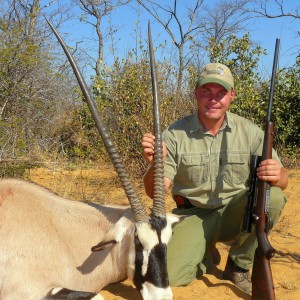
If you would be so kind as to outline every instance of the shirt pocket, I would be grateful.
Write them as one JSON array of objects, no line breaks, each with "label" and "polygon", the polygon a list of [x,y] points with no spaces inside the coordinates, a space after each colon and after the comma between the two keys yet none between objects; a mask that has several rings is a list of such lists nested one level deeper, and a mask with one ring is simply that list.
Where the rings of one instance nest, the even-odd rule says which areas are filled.
[{"label": "shirt pocket", "polygon": [[190,154],[188,155],[183,155],[182,158],[181,162],[182,166],[182,173],[185,178],[183,179],[188,182],[190,181],[198,185],[207,182],[208,178],[208,155],[206,154]]},{"label": "shirt pocket", "polygon": [[249,155],[247,154],[233,153],[226,153],[228,154],[223,157],[221,157],[223,167],[221,173],[224,181],[229,184],[232,185],[239,184],[237,185],[244,184],[245,184],[249,177]]}]

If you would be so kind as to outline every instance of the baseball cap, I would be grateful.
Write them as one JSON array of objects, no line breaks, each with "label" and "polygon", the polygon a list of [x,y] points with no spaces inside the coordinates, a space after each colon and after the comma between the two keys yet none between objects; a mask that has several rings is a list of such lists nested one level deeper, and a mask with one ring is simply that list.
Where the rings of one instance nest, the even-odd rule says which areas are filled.
[{"label": "baseball cap", "polygon": [[234,87],[234,80],[232,74],[230,70],[227,66],[220,63],[210,63],[206,65],[201,73],[196,86],[199,87],[205,84],[210,83],[217,83],[221,85],[228,90],[232,87],[233,89]]}]

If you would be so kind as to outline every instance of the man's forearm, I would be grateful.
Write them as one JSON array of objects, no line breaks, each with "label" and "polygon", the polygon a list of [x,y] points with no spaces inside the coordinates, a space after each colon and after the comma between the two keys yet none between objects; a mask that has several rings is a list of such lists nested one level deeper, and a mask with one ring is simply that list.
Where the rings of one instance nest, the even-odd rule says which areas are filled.
[{"label": "man's forearm", "polygon": [[[146,173],[143,178],[145,190],[147,195],[151,198],[153,198],[154,177],[154,169],[152,164],[151,166]],[[166,177],[164,177],[164,186],[166,191],[171,187],[173,183],[172,180]]]}]

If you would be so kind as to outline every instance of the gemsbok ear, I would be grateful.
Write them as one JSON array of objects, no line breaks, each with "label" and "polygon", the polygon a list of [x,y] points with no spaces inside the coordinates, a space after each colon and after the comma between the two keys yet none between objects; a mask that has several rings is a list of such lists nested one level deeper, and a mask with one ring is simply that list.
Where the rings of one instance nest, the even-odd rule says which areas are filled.
[{"label": "gemsbok ear", "polygon": [[112,246],[116,244],[117,243],[121,242],[125,235],[128,234],[128,228],[130,228],[131,221],[126,217],[121,217],[116,224],[112,226],[112,227],[105,235],[99,244],[98,244],[90,249],[94,252],[95,251],[100,251],[110,246]]},{"label": "gemsbok ear", "polygon": [[178,224],[179,223],[183,221],[190,216],[182,215],[177,215],[169,213],[167,215],[167,221],[171,226],[172,228]]}]

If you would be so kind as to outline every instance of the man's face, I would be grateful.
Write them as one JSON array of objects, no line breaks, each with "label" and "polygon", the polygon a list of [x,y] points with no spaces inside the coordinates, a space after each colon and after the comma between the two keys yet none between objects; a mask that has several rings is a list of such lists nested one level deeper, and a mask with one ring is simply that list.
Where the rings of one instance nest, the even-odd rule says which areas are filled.
[{"label": "man's face", "polygon": [[234,92],[232,88],[228,91],[222,86],[216,83],[208,83],[204,85],[195,89],[195,95],[197,100],[198,110],[198,114],[200,119],[214,120],[218,120],[224,116],[230,105],[230,104],[234,97]]}]

